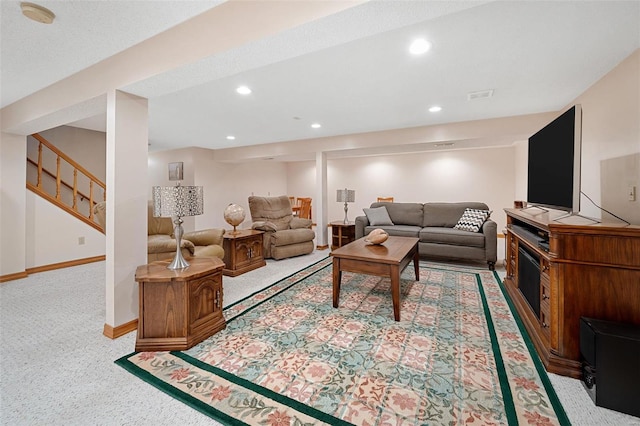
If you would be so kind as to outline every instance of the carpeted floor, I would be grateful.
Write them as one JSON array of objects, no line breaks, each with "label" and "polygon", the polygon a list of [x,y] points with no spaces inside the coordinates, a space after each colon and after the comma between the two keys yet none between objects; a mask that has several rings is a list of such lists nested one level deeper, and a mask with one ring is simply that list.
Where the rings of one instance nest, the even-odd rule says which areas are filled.
[{"label": "carpeted floor", "polygon": [[[112,361],[134,350],[135,332],[114,340],[102,336],[105,314],[104,262],[36,274],[27,278],[0,284],[0,425],[173,425],[177,424],[200,425],[219,424],[206,416],[137,379]],[[549,375],[572,423],[576,425],[640,425],[640,419],[594,406],[578,380]],[[263,287],[327,256],[328,251],[316,251],[311,255],[277,262],[269,260],[267,266],[234,278],[224,277],[225,306],[230,305]]]},{"label": "carpeted floor", "polygon": [[510,311],[495,275],[488,271],[436,266],[421,266],[420,281],[415,281],[411,267],[404,271],[401,283],[401,322],[394,322],[389,279],[359,274],[343,273],[340,309],[332,308],[332,262],[328,258],[226,309],[227,328],[191,349],[183,352],[140,352],[121,358],[117,363],[137,376],[197,409],[221,421],[236,419],[255,425],[280,421],[289,424],[313,423],[370,425],[387,424],[417,425],[430,424],[506,424],[527,423],[568,425],[568,420],[540,364],[535,363]]}]

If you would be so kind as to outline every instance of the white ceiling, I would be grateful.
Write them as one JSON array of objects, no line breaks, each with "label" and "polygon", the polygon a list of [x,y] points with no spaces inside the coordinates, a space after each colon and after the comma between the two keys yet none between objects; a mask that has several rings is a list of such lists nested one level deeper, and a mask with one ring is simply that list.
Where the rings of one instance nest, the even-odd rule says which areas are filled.
[{"label": "white ceiling", "polygon": [[[640,1],[371,1],[330,16],[131,85],[122,89],[149,99],[150,150],[195,146],[216,149],[345,134],[556,111],[564,107],[640,46]],[[57,15],[53,25],[37,24],[22,17],[18,1],[2,0],[1,5],[1,103],[3,107],[221,3],[206,1],[145,1],[87,0],[39,1]],[[434,43],[429,53],[415,58],[406,51],[411,40],[421,35]],[[104,131],[105,116],[101,115],[74,125]],[[493,98],[468,101],[468,92],[493,89]],[[253,88],[252,95],[239,96],[234,89],[242,83]],[[444,108],[436,114],[426,111],[433,104]],[[323,124],[319,130],[309,127],[314,121]],[[235,141],[226,140],[226,135],[235,135]]]}]

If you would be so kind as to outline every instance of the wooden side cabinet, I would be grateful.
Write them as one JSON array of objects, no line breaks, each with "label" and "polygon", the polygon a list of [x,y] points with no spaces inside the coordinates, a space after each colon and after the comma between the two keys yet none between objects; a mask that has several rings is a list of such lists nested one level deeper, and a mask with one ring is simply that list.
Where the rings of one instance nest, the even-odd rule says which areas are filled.
[{"label": "wooden side cabinet", "polygon": [[223,314],[223,298],[222,271],[224,264],[219,258],[200,257],[186,259],[191,265],[183,270],[174,270],[166,269],[171,260],[155,262],[137,267],[135,278],[139,286],[139,317],[135,351],[155,351],[186,350],[227,326]]},{"label": "wooden side cabinet", "polygon": [[620,226],[616,224],[587,224],[582,225],[564,224],[549,217],[550,213],[528,212],[517,209],[505,209],[507,216],[507,256],[505,287],[546,369],[551,372],[576,378],[581,377],[580,342],[580,317],[586,317],[640,326],[640,226]]},{"label": "wooden side cabinet", "polygon": [[332,230],[332,242],[331,249],[333,250],[343,246],[355,240],[355,222],[349,222],[345,224],[344,221],[336,221],[330,223]]},{"label": "wooden side cabinet", "polygon": [[224,258],[225,268],[222,270],[224,275],[235,277],[244,273],[266,265],[266,262],[263,255],[263,231],[253,230],[238,230],[234,231],[226,231],[223,237]]}]

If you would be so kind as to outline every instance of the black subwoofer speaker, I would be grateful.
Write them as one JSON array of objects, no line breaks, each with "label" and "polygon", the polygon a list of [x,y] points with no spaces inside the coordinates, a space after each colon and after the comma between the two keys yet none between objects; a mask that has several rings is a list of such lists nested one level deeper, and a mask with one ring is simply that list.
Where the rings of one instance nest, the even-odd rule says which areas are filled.
[{"label": "black subwoofer speaker", "polygon": [[582,317],[580,321],[580,349],[582,361],[582,381],[590,396],[596,405],[640,417],[640,326]]}]

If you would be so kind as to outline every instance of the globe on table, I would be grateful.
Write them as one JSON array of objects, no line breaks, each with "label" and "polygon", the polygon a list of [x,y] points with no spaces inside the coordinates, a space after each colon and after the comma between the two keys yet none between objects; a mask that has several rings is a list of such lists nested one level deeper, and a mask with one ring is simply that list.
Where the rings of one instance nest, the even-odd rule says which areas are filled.
[{"label": "globe on table", "polygon": [[225,208],[224,213],[224,218],[226,222],[233,226],[233,234],[237,233],[236,232],[236,226],[240,225],[244,221],[245,217],[245,211],[243,207],[239,205],[231,203]]}]

